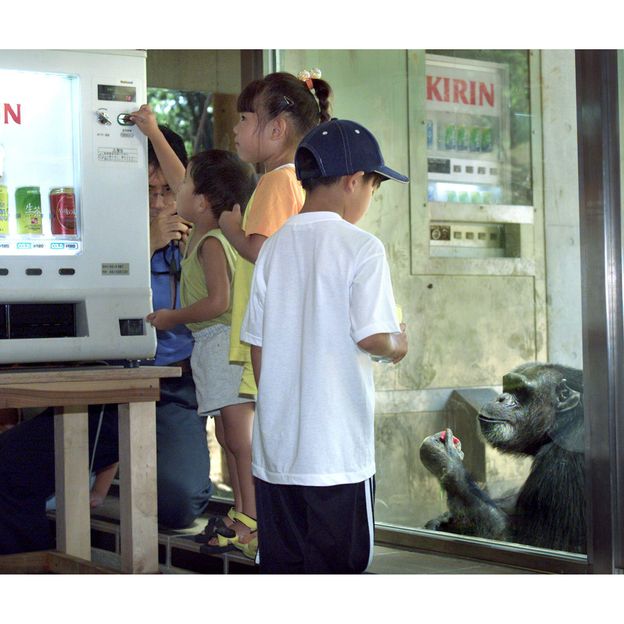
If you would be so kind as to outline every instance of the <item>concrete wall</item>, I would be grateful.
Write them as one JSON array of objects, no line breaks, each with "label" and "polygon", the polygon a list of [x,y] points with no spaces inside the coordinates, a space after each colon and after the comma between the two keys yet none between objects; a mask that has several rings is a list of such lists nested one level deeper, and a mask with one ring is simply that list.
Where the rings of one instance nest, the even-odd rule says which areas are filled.
[{"label": "concrete wall", "polygon": [[575,55],[573,50],[546,50],[541,53],[542,81],[544,195],[548,321],[548,354],[551,361],[582,369],[582,329],[581,306],[578,174],[575,66]]},{"label": "concrete wall", "polygon": [[147,87],[177,89],[182,90],[229,94],[237,94],[241,91],[240,51],[236,50],[147,50]]}]

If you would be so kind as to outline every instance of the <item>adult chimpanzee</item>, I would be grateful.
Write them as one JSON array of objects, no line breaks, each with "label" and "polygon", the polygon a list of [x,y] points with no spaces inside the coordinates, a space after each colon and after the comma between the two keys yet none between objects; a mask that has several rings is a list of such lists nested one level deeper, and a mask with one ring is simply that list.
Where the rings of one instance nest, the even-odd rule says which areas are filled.
[{"label": "adult chimpanzee", "polygon": [[425,467],[437,477],[447,494],[449,512],[427,523],[426,528],[509,541],[571,552],[586,552],[585,523],[582,384],[581,371],[554,364],[528,363],[516,368],[503,377],[503,393],[495,400],[482,406],[478,416],[481,432],[486,441],[503,453],[533,456],[530,473],[520,490],[503,499],[493,500],[475,482],[465,469],[460,444],[450,430],[427,437],[421,445],[420,456]]}]

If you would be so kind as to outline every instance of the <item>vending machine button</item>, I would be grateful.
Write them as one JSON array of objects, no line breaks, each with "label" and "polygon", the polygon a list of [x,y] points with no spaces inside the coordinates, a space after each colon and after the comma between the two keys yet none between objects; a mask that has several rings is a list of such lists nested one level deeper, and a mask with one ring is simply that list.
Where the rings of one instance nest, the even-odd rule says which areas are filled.
[{"label": "vending machine button", "polygon": [[29,268],[24,272],[29,276],[38,276],[42,275],[43,272],[41,268]]},{"label": "vending machine button", "polygon": [[9,274],[9,270],[6,268],[0,268],[0,276],[5,276]]},{"label": "vending machine button", "polygon": [[70,275],[74,275],[75,273],[75,269],[71,268],[60,268],[58,272],[59,272],[59,274],[63,276]]},{"label": "vending machine button", "polygon": [[131,119],[129,114],[119,114],[117,117],[117,121],[120,125],[127,126],[131,126],[135,125],[135,122]]}]

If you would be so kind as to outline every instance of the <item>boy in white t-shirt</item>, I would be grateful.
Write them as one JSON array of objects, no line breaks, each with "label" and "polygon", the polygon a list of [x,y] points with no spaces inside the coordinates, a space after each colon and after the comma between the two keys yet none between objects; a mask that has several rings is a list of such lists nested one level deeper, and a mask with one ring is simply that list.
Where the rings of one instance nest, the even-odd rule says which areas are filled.
[{"label": "boy in white t-shirt", "polygon": [[374,388],[371,356],[398,363],[408,351],[404,324],[399,325],[384,246],[376,237],[353,225],[367,212],[374,190],[387,178],[406,183],[409,179],[385,166],[377,141],[367,129],[355,122],[335,119],[313,128],[300,143],[295,156],[296,173],[307,193],[303,209],[265,242],[256,263],[249,303],[240,338],[252,345],[252,360],[259,392],[253,433],[252,466],[256,487],[261,572],[271,573],[322,573],[363,572],[369,564],[373,553],[374,447]]}]

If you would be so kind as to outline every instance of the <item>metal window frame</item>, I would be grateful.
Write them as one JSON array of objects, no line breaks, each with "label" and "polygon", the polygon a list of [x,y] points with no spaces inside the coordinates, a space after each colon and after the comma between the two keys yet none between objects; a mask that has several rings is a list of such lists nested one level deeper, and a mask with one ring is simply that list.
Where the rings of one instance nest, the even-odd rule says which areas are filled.
[{"label": "metal window frame", "polygon": [[622,529],[622,506],[624,457],[622,451],[622,435],[624,423],[624,381],[622,377],[623,349],[622,322],[622,260],[620,184],[620,146],[619,125],[618,60],[616,50],[578,50],[576,54],[580,213],[581,257],[583,308],[583,343],[586,452],[586,486],[589,571],[593,573],[614,573],[623,571]]}]

